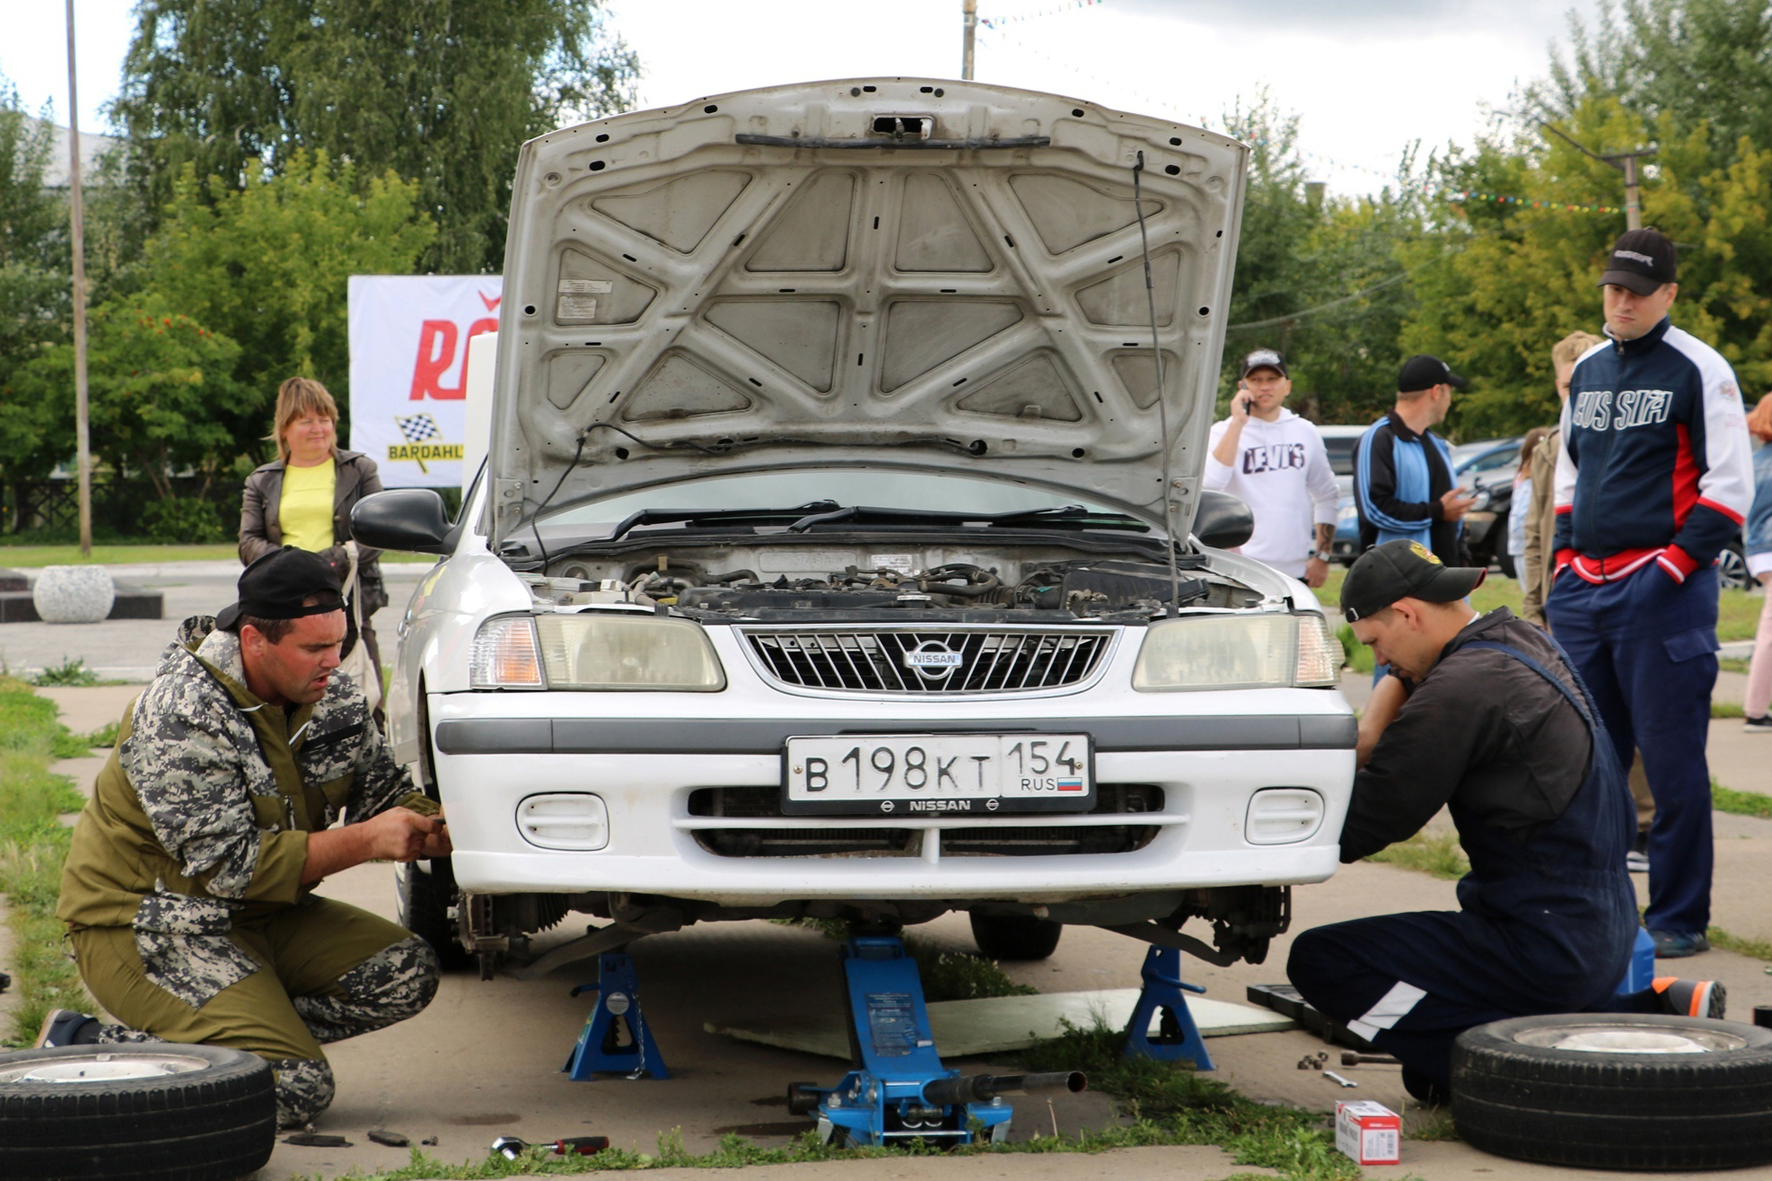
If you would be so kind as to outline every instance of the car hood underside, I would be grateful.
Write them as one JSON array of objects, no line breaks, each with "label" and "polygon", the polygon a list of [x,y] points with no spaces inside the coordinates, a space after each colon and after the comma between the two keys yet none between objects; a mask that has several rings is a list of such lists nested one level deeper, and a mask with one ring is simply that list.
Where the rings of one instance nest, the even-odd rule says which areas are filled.
[{"label": "car hood underside", "polygon": [[1163,522],[1165,460],[1171,484],[1171,536],[1185,536],[1193,517],[1218,377],[1241,207],[1246,148],[1211,132],[1042,94],[952,81],[877,79],[803,84],[727,95],[567,128],[525,144],[518,163],[501,320],[491,452],[495,537],[504,537],[544,509],[701,475],[861,461],[916,471],[965,471],[1069,491]]}]

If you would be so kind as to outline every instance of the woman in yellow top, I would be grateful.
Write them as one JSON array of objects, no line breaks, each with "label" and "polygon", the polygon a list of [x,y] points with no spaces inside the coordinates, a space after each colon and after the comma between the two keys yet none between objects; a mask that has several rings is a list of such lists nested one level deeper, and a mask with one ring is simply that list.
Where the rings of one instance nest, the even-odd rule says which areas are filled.
[{"label": "woman in yellow top", "polygon": [[[337,448],[337,405],[320,381],[293,376],[280,385],[275,412],[275,435],[281,458],[256,469],[245,482],[239,537],[239,554],[244,565],[285,544],[316,552],[328,560],[342,583],[349,575],[349,560],[344,544],[351,539],[349,513],[358,500],[382,488],[374,461],[364,454]],[[388,601],[379,567],[379,550],[360,548],[358,568],[362,641],[379,676],[381,668],[378,646],[369,617]]]}]

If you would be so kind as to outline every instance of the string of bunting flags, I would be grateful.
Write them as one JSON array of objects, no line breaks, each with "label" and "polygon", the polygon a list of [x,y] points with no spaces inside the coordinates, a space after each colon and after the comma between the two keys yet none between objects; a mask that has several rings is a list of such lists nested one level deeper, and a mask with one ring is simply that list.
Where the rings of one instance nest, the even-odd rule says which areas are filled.
[{"label": "string of bunting flags", "polygon": [[1035,11],[995,17],[980,15],[977,22],[982,26],[988,28],[996,28],[1002,25],[1019,23],[1034,19],[1038,19],[1080,9],[1104,5],[1108,0],[1070,0],[1070,2],[1051,6]]}]

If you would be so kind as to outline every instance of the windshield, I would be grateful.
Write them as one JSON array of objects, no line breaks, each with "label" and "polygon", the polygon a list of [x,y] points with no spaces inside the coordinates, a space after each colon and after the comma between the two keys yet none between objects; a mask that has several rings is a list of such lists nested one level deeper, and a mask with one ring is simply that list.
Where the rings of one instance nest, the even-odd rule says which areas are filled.
[{"label": "windshield", "polygon": [[712,512],[790,509],[827,502],[840,506],[860,505],[928,512],[976,514],[980,517],[1079,506],[1094,513],[1119,514],[1120,510],[1084,500],[1074,495],[1002,481],[941,474],[842,467],[708,477],[629,492],[546,514],[543,520],[550,534],[563,527],[585,540],[609,536],[625,521],[644,510],[706,510]]}]

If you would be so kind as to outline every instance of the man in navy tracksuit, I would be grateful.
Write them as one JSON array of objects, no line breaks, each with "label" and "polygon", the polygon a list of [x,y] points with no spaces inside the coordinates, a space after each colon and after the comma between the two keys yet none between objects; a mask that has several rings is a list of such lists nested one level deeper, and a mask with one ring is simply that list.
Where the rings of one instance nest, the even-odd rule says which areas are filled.
[{"label": "man in navy tracksuit", "polygon": [[1608,341],[1589,349],[1576,363],[1563,413],[1555,487],[1556,535],[1553,586],[1544,608],[1551,627],[1590,689],[1624,767],[1639,749],[1657,808],[1648,840],[1650,898],[1645,918],[1661,958],[1705,952],[1713,858],[1709,776],[1705,753],[1711,693],[1718,669],[1716,556],[1742,525],[1754,486],[1740,391],[1730,367],[1717,352],[1671,324],[1668,314],[1677,294],[1675,248],[1663,234],[1648,228],[1628,232],[1616,242],[1601,280]]},{"label": "man in navy tracksuit", "polygon": [[1636,821],[1624,776],[1589,698],[1554,640],[1502,607],[1480,617],[1464,600],[1485,575],[1482,569],[1447,567],[1421,543],[1394,539],[1362,554],[1344,581],[1340,603],[1355,633],[1392,671],[1377,684],[1360,722],[1358,773],[1339,842],[1342,862],[1356,861],[1416,832],[1446,806],[1472,869],[1458,884],[1459,910],[1382,915],[1308,930],[1295,938],[1286,970],[1305,1000],[1401,1061],[1405,1088],[1424,1102],[1444,1101],[1451,1086],[1451,1052],[1456,1035],[1472,1026],[1516,1016],[1582,1011],[1656,1012],[1722,1017],[1725,991],[1713,982],[1660,978],[1639,992],[1617,994],[1639,926],[1624,857]]}]

